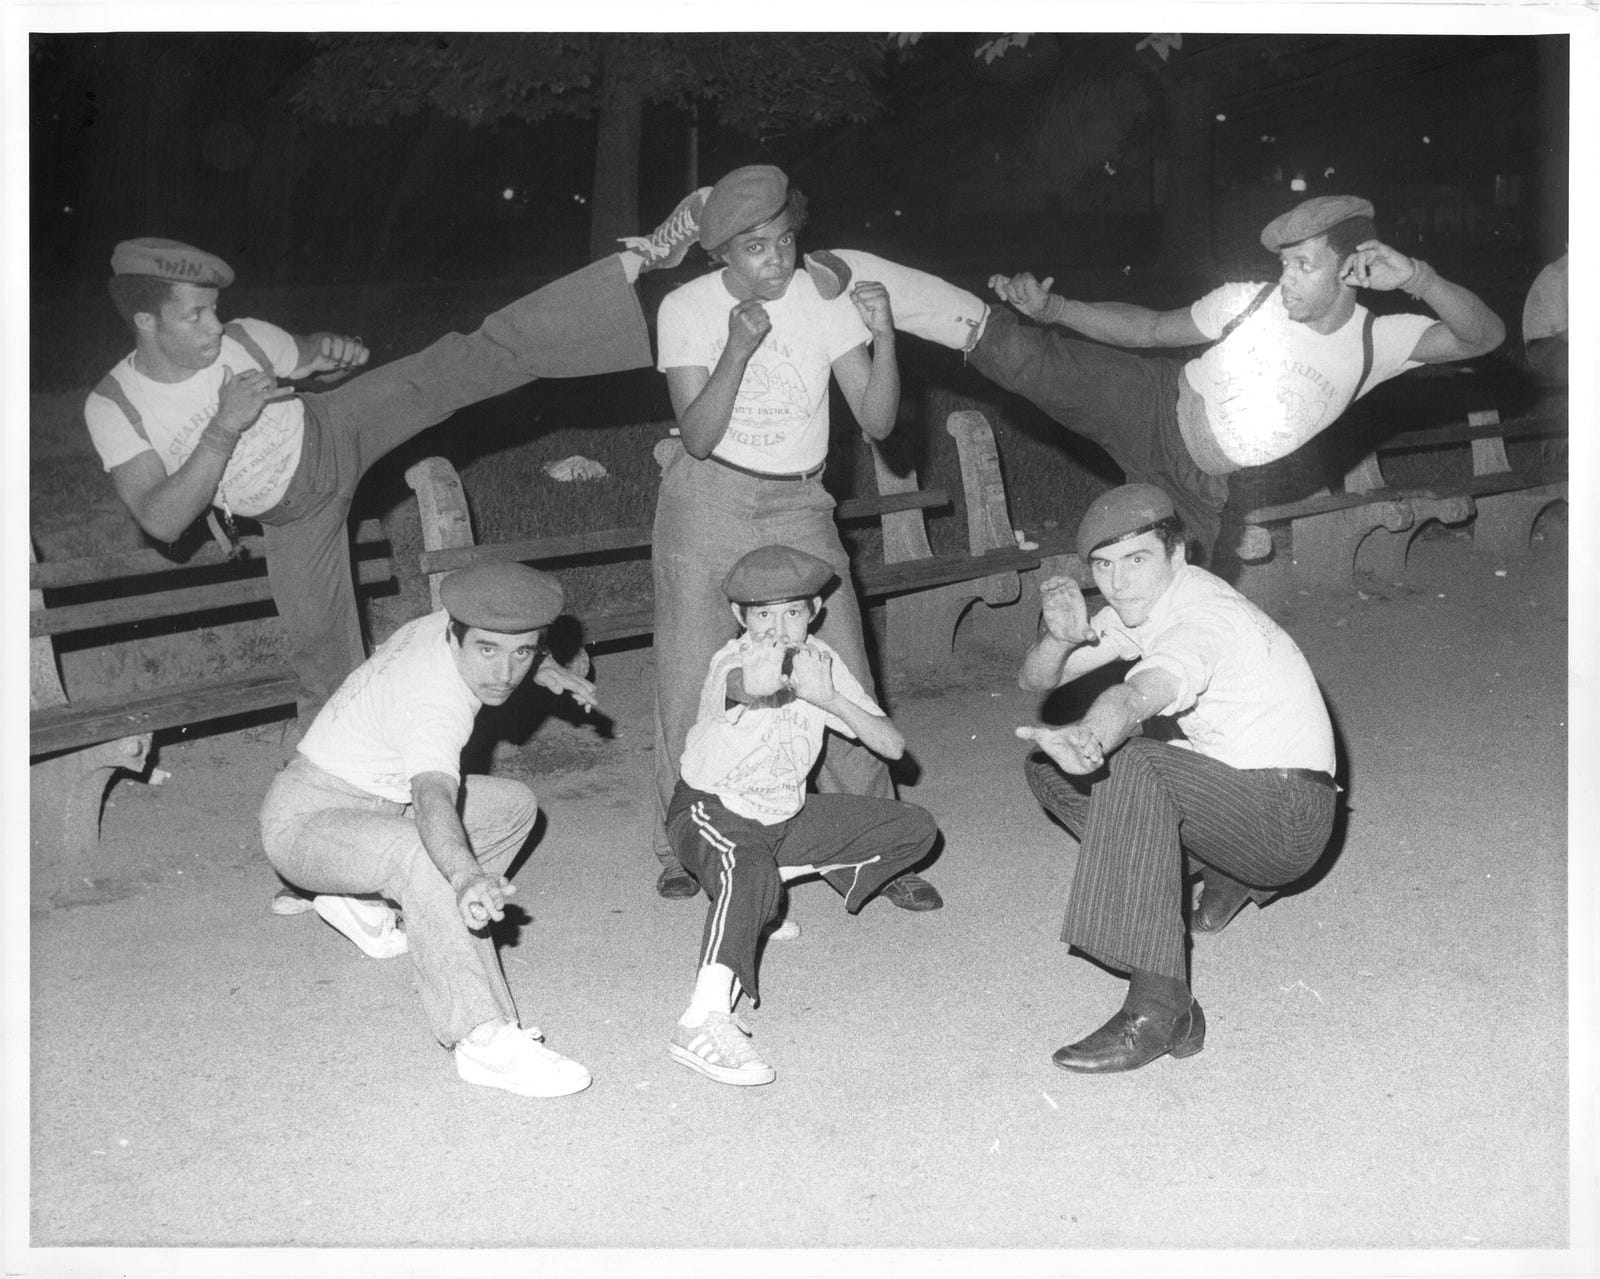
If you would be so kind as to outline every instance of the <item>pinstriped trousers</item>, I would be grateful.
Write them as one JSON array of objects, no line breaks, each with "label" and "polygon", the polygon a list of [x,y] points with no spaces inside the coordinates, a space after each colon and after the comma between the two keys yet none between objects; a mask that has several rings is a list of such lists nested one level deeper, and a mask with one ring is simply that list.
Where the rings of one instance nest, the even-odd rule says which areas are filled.
[{"label": "pinstriped trousers", "polygon": [[785,822],[768,825],[734,814],[714,795],[680,781],[669,808],[666,829],[673,853],[695,876],[710,897],[698,967],[719,963],[731,969],[754,1004],[759,1002],[755,963],[760,934],[778,915],[781,886],[778,866],[817,866],[825,880],[844,898],[847,912],[857,914],[878,889],[917,862],[932,848],[938,830],[927,810],[902,801],[842,793],[809,794],[800,812]]},{"label": "pinstriped trousers", "polygon": [[[1279,888],[1306,873],[1321,854],[1331,833],[1337,795],[1331,787],[1273,769],[1240,770],[1192,750],[1136,736],[1125,742],[1092,781],[1068,777],[1043,752],[1029,756],[1024,766],[1028,783],[1042,804],[1079,838],[1081,846],[1061,939],[1113,967],[1187,980],[1183,889],[1185,853],[1256,890]],[[1257,901],[1272,894],[1256,891]]]}]

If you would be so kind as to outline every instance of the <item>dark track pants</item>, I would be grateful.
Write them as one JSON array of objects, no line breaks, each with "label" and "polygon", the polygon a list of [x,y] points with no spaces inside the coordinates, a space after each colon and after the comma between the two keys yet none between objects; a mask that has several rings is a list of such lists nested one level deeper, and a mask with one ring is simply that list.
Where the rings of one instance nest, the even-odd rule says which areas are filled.
[{"label": "dark track pants", "polygon": [[760,935],[778,915],[781,892],[780,866],[815,866],[845,901],[846,911],[855,915],[878,889],[916,863],[930,850],[938,832],[932,816],[922,808],[896,800],[841,793],[811,794],[797,815],[783,823],[764,825],[729,811],[716,796],[679,782],[668,812],[667,831],[673,852],[698,880],[711,898],[697,968],[717,962],[731,969],[753,1002],[759,1002],[755,961]]},{"label": "dark track pants", "polygon": [[1328,843],[1337,798],[1333,787],[1275,769],[1239,770],[1191,750],[1137,736],[1124,743],[1091,782],[1067,776],[1041,752],[1028,757],[1024,766],[1027,781],[1042,804],[1078,837],[1081,846],[1061,939],[1115,968],[1144,970],[1187,981],[1183,895],[1185,852],[1254,889],[1258,901],[1308,872]]}]

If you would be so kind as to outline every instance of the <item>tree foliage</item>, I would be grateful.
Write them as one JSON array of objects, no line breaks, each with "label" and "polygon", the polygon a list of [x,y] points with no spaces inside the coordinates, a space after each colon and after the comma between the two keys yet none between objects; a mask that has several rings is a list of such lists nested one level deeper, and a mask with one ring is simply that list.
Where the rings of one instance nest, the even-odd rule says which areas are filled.
[{"label": "tree foliage", "polygon": [[715,104],[721,124],[756,137],[796,127],[868,119],[880,106],[876,85],[891,47],[887,39],[861,34],[464,33],[460,34],[359,33],[320,36],[295,96],[296,105],[319,119],[344,124],[381,123],[427,109],[475,125],[510,119],[535,122],[557,115],[587,117],[602,110],[611,79],[619,76],[640,85],[645,102],[685,107],[702,102]]}]

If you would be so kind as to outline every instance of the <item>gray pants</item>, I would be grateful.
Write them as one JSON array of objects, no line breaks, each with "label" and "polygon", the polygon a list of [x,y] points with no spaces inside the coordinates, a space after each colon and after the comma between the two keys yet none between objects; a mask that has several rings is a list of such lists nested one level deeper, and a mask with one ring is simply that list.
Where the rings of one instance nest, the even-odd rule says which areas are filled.
[{"label": "gray pants", "polygon": [[305,430],[300,461],[284,498],[263,516],[268,574],[275,601],[291,638],[291,663],[300,681],[300,714],[305,723],[365,656],[353,585],[347,520],[355,490],[366,471],[388,452],[462,408],[544,377],[576,377],[650,366],[649,338],[638,299],[617,257],[608,257],[523,297],[488,317],[472,335],[450,333],[418,353],[372,369],[330,392],[304,396]]},{"label": "gray pants", "polygon": [[[437,1040],[448,1048],[481,1023],[499,1018],[518,1019],[490,931],[470,932],[457,909],[456,896],[424,847],[410,806],[383,799],[340,779],[299,755],[275,777],[259,816],[267,859],[288,882],[315,894],[381,894],[399,903],[403,912],[411,962],[425,1012]],[[534,794],[519,781],[476,775],[463,779],[462,819],[473,851],[486,872],[502,874],[531,834],[538,812]]]}]

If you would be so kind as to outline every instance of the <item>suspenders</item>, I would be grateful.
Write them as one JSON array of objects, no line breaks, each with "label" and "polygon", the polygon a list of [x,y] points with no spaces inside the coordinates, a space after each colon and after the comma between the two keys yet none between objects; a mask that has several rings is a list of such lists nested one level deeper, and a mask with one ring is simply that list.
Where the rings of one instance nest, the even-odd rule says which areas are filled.
[{"label": "suspenders", "polygon": [[[106,374],[93,391],[114,403],[123,414],[136,435],[148,445],[152,444],[139,412],[113,374]],[[244,554],[239,544],[231,512],[224,507],[220,525],[214,505],[207,513],[207,522],[217,543],[230,560]],[[238,322],[231,322],[224,326],[224,334],[242,346],[263,372],[272,373],[272,366],[263,349]]]},{"label": "suspenders", "polygon": [[[1366,312],[1362,332],[1363,364],[1361,374],[1350,402],[1354,402],[1361,394],[1371,373],[1374,355],[1373,330],[1375,315],[1370,309]],[[1247,307],[1227,323],[1215,343],[1222,343],[1261,306],[1278,286],[1274,283],[1264,284]]]}]

